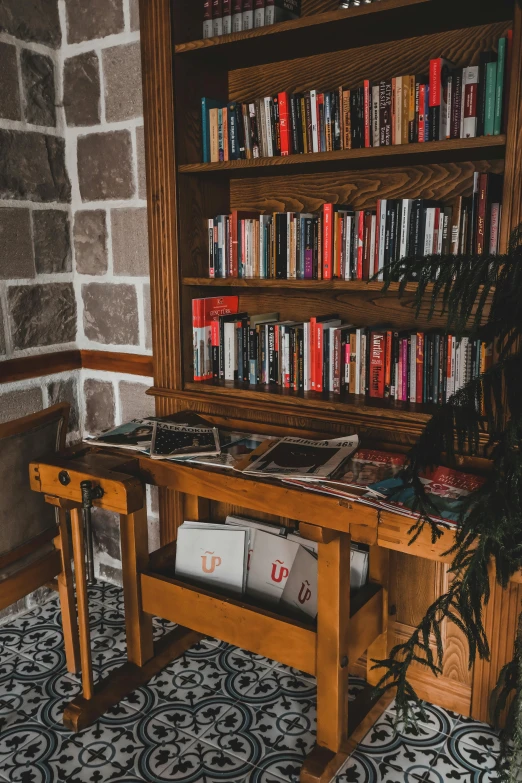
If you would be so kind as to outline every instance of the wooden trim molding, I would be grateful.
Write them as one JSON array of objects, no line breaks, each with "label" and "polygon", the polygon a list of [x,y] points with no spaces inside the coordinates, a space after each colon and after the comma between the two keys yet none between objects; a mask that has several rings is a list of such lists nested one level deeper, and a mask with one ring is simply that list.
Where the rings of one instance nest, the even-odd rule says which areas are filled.
[{"label": "wooden trim molding", "polygon": [[0,385],[28,379],[43,377],[84,368],[117,373],[122,373],[144,377],[153,377],[154,368],[152,356],[89,350],[70,350],[36,355],[8,360],[0,363]]}]

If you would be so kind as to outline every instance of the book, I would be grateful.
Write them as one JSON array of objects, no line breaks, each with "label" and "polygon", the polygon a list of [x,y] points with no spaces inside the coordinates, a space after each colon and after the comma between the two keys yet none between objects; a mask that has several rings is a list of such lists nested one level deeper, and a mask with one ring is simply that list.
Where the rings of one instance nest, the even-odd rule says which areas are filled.
[{"label": "book", "polygon": [[281,604],[290,611],[298,614],[305,614],[313,619],[317,617],[318,577],[318,565],[317,556],[313,554],[303,546],[299,546],[280,599]]},{"label": "book", "polygon": [[342,465],[356,449],[358,445],[358,436],[317,441],[291,437],[286,437],[275,443],[264,444],[250,456],[250,463],[242,470],[247,475],[255,475],[279,477],[285,478],[292,477],[328,477]]},{"label": "book", "polygon": [[243,9],[243,0],[232,0],[232,32],[238,32],[242,31],[243,27],[243,17],[242,13]]},{"label": "book", "polygon": [[454,67],[450,61],[442,57],[438,57],[430,60],[429,89],[429,118],[430,140],[435,141],[445,139],[447,134],[447,113],[448,91],[448,79],[451,71]]},{"label": "book", "polygon": [[213,0],[213,10],[212,14],[213,22],[213,36],[219,36],[223,35],[223,0]]},{"label": "book", "polygon": [[495,109],[497,85],[497,61],[486,62],[486,89],[485,96],[484,119],[484,135],[494,135],[495,121]]},{"label": "book", "polygon": [[155,421],[153,428],[150,449],[150,455],[152,459],[174,459],[179,456],[183,457],[189,454],[210,455],[220,454],[219,432],[216,427],[202,427]]},{"label": "book", "polygon": [[507,50],[507,38],[501,37],[498,42],[497,81],[496,79],[495,101],[494,114],[493,135],[498,135],[502,132],[503,126],[504,89],[505,81]]},{"label": "book", "polygon": [[275,23],[292,19],[299,18],[301,11],[301,0],[266,0],[265,21],[265,25],[271,25]]},{"label": "book", "polygon": [[213,359],[212,336],[212,322],[217,321],[219,317],[226,314],[238,313],[238,296],[226,296],[224,297],[211,297],[192,300],[192,318],[194,362],[194,381],[201,381],[213,379],[212,363]]},{"label": "book", "polygon": [[254,0],[243,0],[242,9],[243,7],[242,18],[242,31],[253,29],[254,25]]},{"label": "book", "polygon": [[468,67],[463,70],[461,94],[461,114],[462,120],[461,124],[460,137],[465,138],[476,137],[478,121],[477,106],[479,79],[479,66]]},{"label": "book", "polygon": [[179,527],[177,534],[175,568],[175,576],[180,579],[201,584],[212,590],[222,591],[241,597],[245,591],[246,562],[248,557],[249,534],[247,530],[219,525],[207,525],[185,523]]},{"label": "book", "polygon": [[222,23],[223,31],[223,35],[232,34],[232,0],[223,0],[223,19]]},{"label": "book", "polygon": [[213,33],[212,8],[213,4],[212,0],[204,0],[203,23],[203,32],[202,37],[204,39],[212,37]]}]

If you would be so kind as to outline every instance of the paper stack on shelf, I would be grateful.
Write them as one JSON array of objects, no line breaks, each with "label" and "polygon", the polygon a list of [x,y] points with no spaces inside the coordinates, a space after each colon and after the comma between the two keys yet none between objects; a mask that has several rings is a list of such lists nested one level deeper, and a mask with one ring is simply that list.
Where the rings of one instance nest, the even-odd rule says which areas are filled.
[{"label": "paper stack on shelf", "polygon": [[334,474],[347,460],[357,448],[359,441],[358,436],[354,435],[330,440],[311,440],[293,437],[285,437],[275,443],[264,443],[243,462],[236,466],[246,475],[251,475],[280,478],[299,478],[304,481],[315,478],[327,478]]}]

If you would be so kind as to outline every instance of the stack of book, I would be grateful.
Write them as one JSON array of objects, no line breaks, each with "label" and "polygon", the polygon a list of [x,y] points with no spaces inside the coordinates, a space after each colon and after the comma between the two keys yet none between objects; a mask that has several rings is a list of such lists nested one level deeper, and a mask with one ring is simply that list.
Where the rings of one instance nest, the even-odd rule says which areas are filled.
[{"label": "stack of book", "polygon": [[388,279],[391,264],[407,256],[498,253],[504,179],[498,174],[474,172],[471,196],[458,196],[448,203],[423,198],[379,199],[375,208],[355,210],[349,205],[325,204],[320,213],[277,212],[269,215],[237,210],[208,220],[210,278],[239,278],[325,280],[331,279],[352,280]]},{"label": "stack of book", "polygon": [[505,129],[512,44],[512,30],[498,41],[497,50],[481,53],[479,65],[456,66],[442,56],[430,60],[425,74],[398,76],[373,82],[365,79],[362,85],[351,88],[342,86],[330,91],[311,90],[294,94],[284,92],[239,103],[202,99],[202,123],[203,163],[324,152],[501,134]]},{"label": "stack of book", "polygon": [[[240,598],[247,596],[272,608],[279,607],[291,614],[303,614],[315,620],[317,613],[317,559],[318,545],[285,528],[241,517],[228,516],[224,524],[186,521],[178,530],[175,569],[176,577]],[[351,559],[351,587],[355,590],[359,589],[367,582],[368,564],[368,551],[364,546],[353,545]]]},{"label": "stack of book", "polygon": [[274,24],[278,22],[300,17],[301,8],[301,0],[204,0],[203,7],[203,38],[217,37],[235,32],[239,32]]},{"label": "stack of book", "polygon": [[[398,331],[388,328],[366,329],[343,323],[335,314],[315,317],[306,322],[280,321],[277,313],[249,317],[247,313],[238,313],[236,301],[236,313],[218,317],[194,333],[195,354],[206,353],[205,358],[197,361],[209,368],[208,375],[194,380],[220,380],[247,383],[252,386],[275,384],[282,388],[296,392],[327,392],[339,395],[344,394],[367,395],[371,398],[396,400],[404,402],[440,404],[445,402],[470,379],[478,376],[490,366],[492,358],[491,344],[463,337],[459,342],[454,335],[440,332]],[[207,329],[207,334],[201,338],[201,329]]]}]

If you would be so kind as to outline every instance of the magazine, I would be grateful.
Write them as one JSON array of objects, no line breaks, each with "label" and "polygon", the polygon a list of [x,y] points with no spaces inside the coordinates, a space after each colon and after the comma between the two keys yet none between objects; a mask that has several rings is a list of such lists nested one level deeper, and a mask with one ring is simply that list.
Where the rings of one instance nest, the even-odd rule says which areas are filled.
[{"label": "magazine", "polygon": [[230,469],[234,468],[240,460],[254,451],[266,440],[273,441],[275,436],[267,436],[250,433],[238,432],[230,432],[224,433],[219,430],[219,437],[221,445],[221,454],[208,456],[203,455],[189,456],[184,459],[187,462]]},{"label": "magazine", "polygon": [[[466,497],[484,484],[485,478],[440,466],[420,477],[426,492],[434,508],[429,515],[434,519],[439,519],[443,521],[457,522],[463,507],[463,502]],[[370,491],[379,494],[382,499],[378,501],[379,507],[396,512],[415,518],[419,516],[419,511],[414,489],[405,486],[400,476],[396,476],[369,486]]]},{"label": "magazine", "polygon": [[[320,484],[322,488],[326,489],[330,488],[339,490],[368,489],[369,486],[381,481],[395,476],[404,468],[407,458],[405,454],[388,452],[372,449],[359,449],[338,472],[328,479],[310,477],[305,480]],[[301,484],[301,481],[289,479],[287,483]],[[353,492],[347,491],[346,495],[353,496]]]},{"label": "magazine", "polygon": [[106,431],[95,437],[89,438],[89,442],[99,446],[118,447],[138,451],[146,451],[150,448],[155,421],[152,419],[137,419]]},{"label": "magazine", "polygon": [[305,480],[309,477],[328,478],[351,456],[358,446],[358,436],[352,436],[329,440],[310,440],[293,437],[286,437],[272,444],[262,444],[259,449],[251,454],[247,464],[241,463],[238,467],[247,475],[257,475],[283,478],[296,477]]},{"label": "magazine", "polygon": [[151,459],[174,459],[179,456],[185,457],[189,454],[199,454],[214,455],[220,453],[219,435],[216,427],[194,427],[165,422],[154,422],[150,452]]}]

